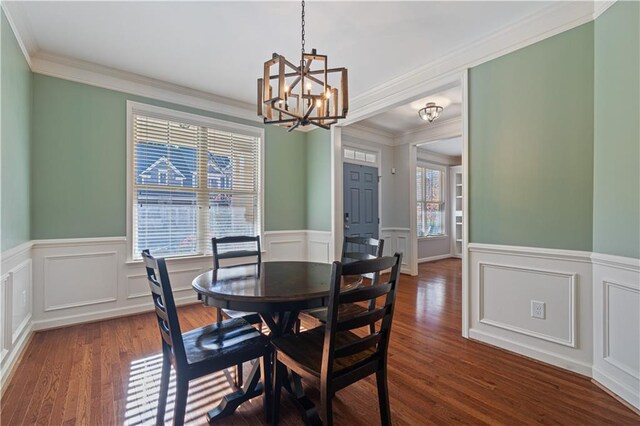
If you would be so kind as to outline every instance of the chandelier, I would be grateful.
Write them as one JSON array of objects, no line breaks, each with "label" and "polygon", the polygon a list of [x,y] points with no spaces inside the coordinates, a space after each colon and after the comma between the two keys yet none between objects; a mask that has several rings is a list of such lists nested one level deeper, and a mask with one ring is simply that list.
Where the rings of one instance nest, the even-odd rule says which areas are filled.
[{"label": "chandelier", "polygon": [[423,120],[431,122],[438,118],[440,114],[443,109],[443,107],[437,105],[433,102],[428,102],[423,109],[418,110],[419,117]]},{"label": "chandelier", "polygon": [[[315,48],[309,53],[305,53],[305,1],[303,0],[301,18],[301,59],[298,67],[277,53],[273,53],[272,58],[264,63],[264,77],[258,80],[258,92],[257,113],[264,118],[264,124],[274,124],[287,127],[290,132],[297,127],[311,124],[327,129],[339,119],[344,119],[348,111],[348,75],[346,68],[328,68],[326,55],[318,55]],[[332,85],[329,81],[337,83]]]}]

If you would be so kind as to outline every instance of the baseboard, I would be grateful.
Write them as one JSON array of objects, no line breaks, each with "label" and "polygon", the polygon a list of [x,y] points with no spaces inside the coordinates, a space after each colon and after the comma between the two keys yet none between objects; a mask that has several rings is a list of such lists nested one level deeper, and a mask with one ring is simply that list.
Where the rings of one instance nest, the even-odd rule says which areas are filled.
[{"label": "baseboard", "polygon": [[[634,407],[631,403],[620,396],[611,390],[611,383],[607,386],[595,379],[591,379],[591,383],[592,383],[604,391],[621,404],[628,408],[630,410],[637,414],[636,415],[640,416],[640,407]],[[640,388],[638,391],[633,394],[637,400],[640,394]],[[593,375],[595,376],[599,374],[595,367],[593,370]]]},{"label": "baseboard", "polygon": [[447,254],[439,255],[418,259],[418,264],[423,263],[435,261],[455,257],[455,256],[449,253]]},{"label": "baseboard", "polygon": [[640,416],[640,389],[634,390],[627,387],[615,380],[609,377],[594,367],[592,382],[601,389],[639,416]]},{"label": "baseboard", "polygon": [[34,332],[33,326],[33,322],[30,321],[22,332],[20,336],[16,341],[12,349],[3,361],[4,363],[0,372],[0,397],[4,394],[5,386],[10,380],[18,364],[21,359],[25,349],[28,345]]},{"label": "baseboard", "polygon": [[[129,306],[102,310],[81,314],[72,315],[44,320],[38,320],[33,322],[33,331],[39,331],[46,330],[68,326],[111,319],[153,311],[153,304],[150,302]],[[177,306],[182,306],[198,302],[195,294],[193,295],[176,298],[175,302]]]},{"label": "baseboard", "polygon": [[583,375],[587,377],[592,377],[592,365],[568,358],[536,348],[493,335],[484,331],[478,330],[473,328],[469,330],[469,338],[492,345],[551,365]]}]

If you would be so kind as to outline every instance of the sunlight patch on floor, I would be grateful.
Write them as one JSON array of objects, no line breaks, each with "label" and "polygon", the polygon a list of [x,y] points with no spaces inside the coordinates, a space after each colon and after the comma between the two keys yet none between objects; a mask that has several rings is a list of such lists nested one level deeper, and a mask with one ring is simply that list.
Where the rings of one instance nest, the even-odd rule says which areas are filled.
[{"label": "sunlight patch on floor", "polygon": [[[125,412],[125,417],[123,424],[127,426],[154,425],[156,419],[162,364],[162,353],[132,361],[130,365]],[[185,418],[185,423],[200,424],[206,424],[205,414],[213,408],[224,395],[233,391],[223,371],[191,381],[189,385],[189,393]],[[173,420],[173,411],[175,399],[175,375],[172,369],[165,414],[165,423],[172,424]]]}]

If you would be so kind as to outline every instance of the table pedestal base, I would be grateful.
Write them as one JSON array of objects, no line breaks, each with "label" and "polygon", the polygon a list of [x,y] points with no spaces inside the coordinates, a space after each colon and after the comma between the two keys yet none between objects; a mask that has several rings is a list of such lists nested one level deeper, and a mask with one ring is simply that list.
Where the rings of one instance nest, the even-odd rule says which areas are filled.
[{"label": "table pedestal base", "polygon": [[251,399],[262,394],[263,390],[263,384],[259,383],[260,375],[260,363],[255,361],[248,379],[242,388],[232,393],[225,395],[218,405],[213,409],[207,413],[207,419],[209,423],[228,416],[234,413],[238,406]]}]

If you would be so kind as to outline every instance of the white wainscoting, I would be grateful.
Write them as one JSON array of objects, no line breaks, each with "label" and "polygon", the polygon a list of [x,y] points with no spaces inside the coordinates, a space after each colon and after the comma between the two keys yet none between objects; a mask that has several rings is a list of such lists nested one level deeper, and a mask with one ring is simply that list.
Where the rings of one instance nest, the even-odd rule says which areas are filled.
[{"label": "white wainscoting", "polygon": [[381,228],[381,238],[384,239],[384,256],[390,256],[397,252],[403,253],[401,272],[407,274],[411,274],[411,269],[409,261],[411,255],[410,230],[409,228]]},{"label": "white wainscoting", "polygon": [[[109,238],[87,238],[63,240],[42,240],[33,242],[33,280],[34,292],[33,303],[34,329],[38,330],[148,311],[152,306],[142,262],[128,262],[126,257],[127,243],[125,237],[111,237]],[[173,259],[167,262],[177,304],[196,302],[197,298],[191,287],[191,281],[199,274],[211,268],[212,262],[209,256]]]},{"label": "white wainscoting", "polygon": [[[471,322],[470,337],[591,377],[593,339],[592,324],[592,270],[589,252],[475,244],[469,244],[469,257],[471,274],[470,285],[470,314]],[[531,300],[545,302],[545,319],[531,318]]]},{"label": "white wainscoting", "polygon": [[10,372],[15,364],[29,339],[32,329],[32,318],[33,314],[32,305],[33,294],[32,279],[32,264],[31,253],[32,243],[28,242],[2,253],[2,260],[0,268],[0,390],[3,390]]},{"label": "white wainscoting", "polygon": [[331,232],[325,231],[303,230],[292,230],[290,231],[268,231],[264,233],[263,249],[266,251],[264,259],[267,261],[281,261],[285,260],[302,261],[306,260],[315,262],[328,263],[332,261],[333,246],[333,240]]},{"label": "white wainscoting", "polygon": [[640,260],[594,253],[592,257],[593,267],[593,313],[594,344],[593,357],[593,378],[635,407],[640,411]]}]

